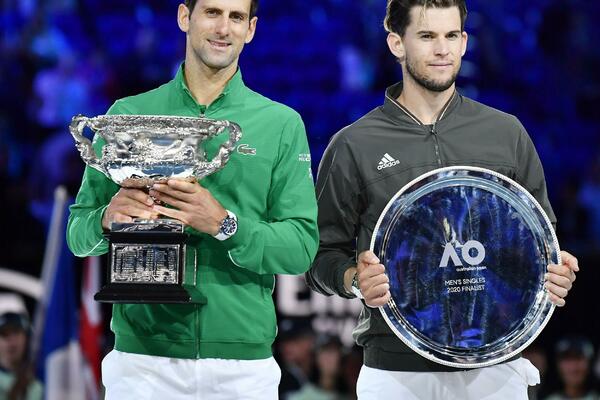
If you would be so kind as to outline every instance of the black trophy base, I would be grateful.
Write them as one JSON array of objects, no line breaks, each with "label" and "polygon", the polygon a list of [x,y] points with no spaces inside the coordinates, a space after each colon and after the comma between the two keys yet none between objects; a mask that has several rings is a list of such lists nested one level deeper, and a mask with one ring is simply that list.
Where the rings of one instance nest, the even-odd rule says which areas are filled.
[{"label": "black trophy base", "polygon": [[138,220],[128,223],[112,223],[111,231],[105,234],[109,241],[109,266],[107,277],[107,283],[94,297],[96,301],[109,303],[166,304],[172,304],[195,303],[191,295],[183,286],[185,270],[186,251],[185,242],[188,235],[184,231],[184,224],[178,221],[165,219],[157,220]]},{"label": "black trophy base", "polygon": [[100,302],[118,304],[174,304],[193,303],[192,298],[185,288],[179,285],[134,284],[123,284],[111,283],[103,287],[99,292],[95,294],[94,299]]}]

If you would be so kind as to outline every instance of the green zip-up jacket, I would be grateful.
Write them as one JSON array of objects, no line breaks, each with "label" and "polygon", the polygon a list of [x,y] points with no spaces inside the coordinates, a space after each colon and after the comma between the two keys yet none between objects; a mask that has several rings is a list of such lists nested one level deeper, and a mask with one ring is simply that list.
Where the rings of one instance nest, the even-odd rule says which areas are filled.
[{"label": "green zip-up jacket", "polygon": [[[274,274],[301,274],[307,270],[316,252],[318,241],[316,200],[310,166],[310,157],[304,125],[299,115],[290,108],[263,97],[245,86],[239,69],[228,83],[221,95],[207,107],[196,103],[185,83],[182,66],[173,80],[149,92],[119,100],[109,109],[108,114],[197,116],[233,121],[241,126],[243,135],[225,168],[200,181],[225,208],[231,210],[238,218],[238,231],[230,238],[221,242],[209,235],[187,228],[190,235],[187,244],[188,264],[194,259],[188,255],[195,253],[197,260],[197,271],[192,296],[207,299],[205,304],[165,305],[114,304],[111,326],[116,338],[115,347],[119,351],[168,357],[185,358],[262,359],[272,356],[271,346],[276,334],[276,320],[272,294],[275,281]],[[82,184],[74,204],[70,209],[67,238],[70,249],[79,257],[106,254],[108,247],[101,224],[103,213],[119,187],[100,172],[86,166]],[[212,158],[229,134],[225,133],[204,143],[208,158]],[[105,141],[97,136],[93,142],[98,155]]]}]

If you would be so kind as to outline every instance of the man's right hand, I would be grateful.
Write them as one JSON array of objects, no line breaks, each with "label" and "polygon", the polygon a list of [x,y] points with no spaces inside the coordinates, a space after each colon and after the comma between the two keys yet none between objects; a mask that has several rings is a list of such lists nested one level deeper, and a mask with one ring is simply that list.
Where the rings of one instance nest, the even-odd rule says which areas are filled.
[{"label": "man's right hand", "polygon": [[356,274],[358,274],[358,284],[362,295],[367,306],[375,308],[385,305],[391,298],[389,282],[389,278],[385,273],[385,267],[381,264],[379,260],[372,251],[367,250],[359,254],[356,270]]},{"label": "man's right hand", "polygon": [[158,214],[153,210],[154,200],[146,193],[139,189],[129,189],[121,188],[113,197],[105,211],[102,220],[102,227],[107,230],[110,229],[112,222],[132,222],[134,218],[153,219],[157,218]]}]

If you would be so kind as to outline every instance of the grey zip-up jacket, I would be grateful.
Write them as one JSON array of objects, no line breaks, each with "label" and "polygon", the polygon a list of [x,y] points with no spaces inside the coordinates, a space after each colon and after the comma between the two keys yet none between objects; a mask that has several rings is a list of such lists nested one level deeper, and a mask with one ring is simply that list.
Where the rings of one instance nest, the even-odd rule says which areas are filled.
[{"label": "grey zip-up jacket", "polygon": [[[554,225],[556,220],[548,199],[543,169],[532,141],[517,118],[462,96],[455,92],[433,125],[424,125],[396,101],[402,90],[402,82],[387,89],[384,104],[336,134],[331,140],[321,161],[316,184],[319,210],[320,248],[311,269],[306,275],[308,285],[319,293],[350,298],[355,296],[346,292],[343,285],[344,272],[350,267],[356,265],[356,256],[369,248],[371,237],[378,218],[389,200],[407,183],[425,173],[440,167],[466,165],[491,169],[511,178],[526,188],[542,206]],[[378,310],[364,306],[353,334],[357,343],[364,347],[364,361],[367,366],[381,369],[407,371],[451,371],[455,369],[431,362],[412,351],[389,329]]]}]

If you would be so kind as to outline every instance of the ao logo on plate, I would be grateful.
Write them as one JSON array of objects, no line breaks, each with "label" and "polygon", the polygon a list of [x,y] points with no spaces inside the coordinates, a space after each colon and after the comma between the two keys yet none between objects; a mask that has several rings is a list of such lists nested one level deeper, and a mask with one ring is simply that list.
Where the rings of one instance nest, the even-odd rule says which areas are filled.
[{"label": "ao logo on plate", "polygon": [[447,267],[450,259],[455,266],[464,266],[458,255],[457,251],[460,247],[462,259],[463,261],[472,266],[480,264],[485,259],[485,249],[481,243],[475,240],[470,240],[462,245],[457,242],[446,244],[444,250],[439,266],[440,267]]}]

